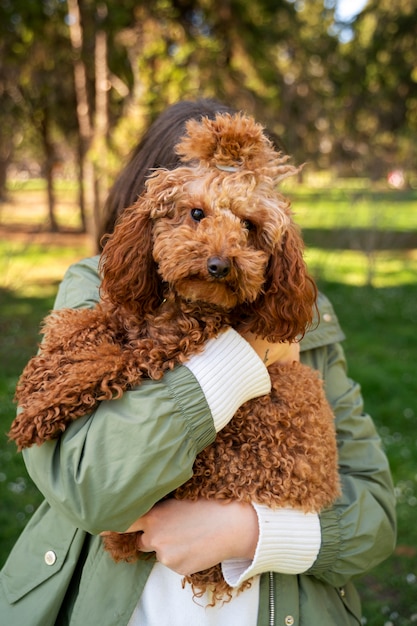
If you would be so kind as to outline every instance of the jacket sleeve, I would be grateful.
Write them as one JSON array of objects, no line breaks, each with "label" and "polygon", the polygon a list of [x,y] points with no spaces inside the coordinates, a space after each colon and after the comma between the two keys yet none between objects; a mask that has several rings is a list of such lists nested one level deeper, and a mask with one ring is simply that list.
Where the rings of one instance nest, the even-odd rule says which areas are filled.
[{"label": "jacket sleeve", "polygon": [[167,373],[161,381],[145,381],[139,388],[125,393],[121,399],[111,402],[103,402],[94,413],[74,421],[60,438],[22,451],[29,474],[51,506],[78,527],[92,534],[107,530],[123,531],[138,517],[143,514],[159,500],[191,477],[192,466],[197,453],[215,438],[215,431],[207,403],[192,374],[184,367]]},{"label": "jacket sleeve", "polygon": [[347,376],[345,355],[339,342],[306,352],[304,359],[318,369],[323,369],[326,393],[335,413],[342,491],[342,495],[335,505],[321,514],[322,542],[318,557],[308,573],[335,586],[341,586],[354,576],[361,575],[388,557],[393,551],[396,535],[395,496],[388,462],[372,419],[364,412],[360,386]]},{"label": "jacket sleeve", "polygon": [[[60,438],[22,451],[29,474],[50,505],[78,527],[92,534],[107,530],[123,531],[157,502],[191,477],[193,464],[197,454],[214,440],[216,431],[231,419],[236,409],[248,399],[269,392],[270,380],[265,366],[249,345],[232,328],[207,344],[203,353],[192,357],[189,367],[180,366],[166,373],[160,381],[145,381],[137,388],[126,392],[120,399],[101,403],[94,412],[73,422]],[[70,268],[58,292],[56,307],[73,307],[92,306],[98,297],[97,259],[89,259]]]}]

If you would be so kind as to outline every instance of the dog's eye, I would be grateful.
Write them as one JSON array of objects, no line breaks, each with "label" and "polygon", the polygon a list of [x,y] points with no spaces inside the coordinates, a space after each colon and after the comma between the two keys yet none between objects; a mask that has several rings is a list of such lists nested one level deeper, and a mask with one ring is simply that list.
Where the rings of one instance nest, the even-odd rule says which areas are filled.
[{"label": "dog's eye", "polygon": [[254,223],[249,220],[245,219],[243,220],[242,221],[243,227],[249,231],[251,231],[255,229]]},{"label": "dog's eye", "polygon": [[194,208],[192,209],[191,210],[191,215],[192,219],[198,222],[204,219],[205,215],[204,211],[200,208]]}]

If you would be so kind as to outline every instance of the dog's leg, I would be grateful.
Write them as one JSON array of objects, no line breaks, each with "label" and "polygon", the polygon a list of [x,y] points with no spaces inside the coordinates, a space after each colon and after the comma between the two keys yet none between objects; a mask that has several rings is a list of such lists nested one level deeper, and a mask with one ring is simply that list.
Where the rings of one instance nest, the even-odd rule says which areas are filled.
[{"label": "dog's leg", "polygon": [[133,562],[139,559],[141,554],[138,550],[137,545],[137,537],[139,533],[135,532],[125,533],[108,532],[102,538],[103,544],[106,551],[108,551],[115,562],[125,561],[128,562]]},{"label": "dog's leg", "polygon": [[103,314],[99,311],[73,311],[65,310],[53,314],[46,320],[44,329],[45,339],[40,348],[40,353],[31,359],[22,374],[17,386],[15,398],[19,406],[18,414],[11,427],[9,437],[17,443],[19,449],[54,438],[63,432],[71,421],[90,412],[101,400],[110,400],[121,396],[128,387],[139,382],[142,375],[132,363],[132,357],[129,351],[116,341],[110,330],[103,323]]}]

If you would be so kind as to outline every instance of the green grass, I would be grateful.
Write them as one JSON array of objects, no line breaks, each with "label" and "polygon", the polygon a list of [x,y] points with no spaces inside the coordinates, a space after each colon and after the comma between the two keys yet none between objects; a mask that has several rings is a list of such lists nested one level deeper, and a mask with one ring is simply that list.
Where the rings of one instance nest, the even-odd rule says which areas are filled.
[{"label": "green grass", "polygon": [[21,455],[16,454],[15,446],[8,442],[5,436],[15,412],[13,397],[18,376],[27,361],[35,352],[38,339],[37,331],[41,320],[53,303],[53,293],[57,286],[51,283],[48,296],[43,287],[39,295],[22,296],[11,290],[0,288],[1,311],[0,316],[0,359],[2,366],[0,380],[0,503],[0,561],[3,562],[18,535],[41,500],[40,494],[27,476]]},{"label": "green grass", "polygon": [[[391,464],[398,500],[398,546],[395,554],[358,582],[367,626],[411,626],[417,622],[417,449],[417,402],[415,369],[417,350],[417,251],[393,250],[375,251],[372,258],[358,251],[316,247],[308,250],[307,257],[310,268],[319,280],[320,287],[332,300],[347,337],[345,348],[352,378],[361,382],[367,410],[375,419]],[[23,241],[7,238],[0,242],[0,418],[0,433],[6,433],[15,411],[12,399],[17,379],[27,360],[36,351],[38,323],[51,307],[58,283],[69,263],[88,253],[84,241],[68,246],[40,243],[30,238]],[[42,498],[27,476],[21,457],[3,435],[0,441],[0,562],[4,561],[15,540]],[[332,236],[332,228],[340,226],[341,216],[346,215],[350,195],[359,189],[335,188],[330,190],[302,189],[293,203],[294,207],[304,204],[314,206],[309,215],[298,212],[301,222],[311,228],[326,227]],[[365,217],[384,206],[384,216],[393,220],[393,229],[417,229],[417,213],[415,192],[373,196],[363,186],[358,190],[367,196],[357,204],[362,226],[368,228]],[[398,200],[397,210],[391,211],[391,203]],[[14,209],[13,222],[22,218]],[[358,226],[353,218],[344,225]],[[27,202],[20,211],[27,212]],[[329,215],[334,217],[333,227]]]},{"label": "green grass", "polygon": [[20,241],[0,240],[0,286],[6,287],[14,292],[27,295],[33,294],[35,296],[40,293],[53,291],[54,283],[58,284],[65,271],[74,259],[81,258],[88,254],[88,250],[81,240],[78,245],[69,247],[60,245],[25,242]]},{"label": "green grass", "polygon": [[316,227],[331,229],[335,227],[377,228],[383,230],[417,230],[417,190],[397,191],[355,191],[343,189],[332,190],[327,194],[322,191],[304,189],[297,188],[297,191],[290,192],[293,208],[298,220],[305,228]]}]

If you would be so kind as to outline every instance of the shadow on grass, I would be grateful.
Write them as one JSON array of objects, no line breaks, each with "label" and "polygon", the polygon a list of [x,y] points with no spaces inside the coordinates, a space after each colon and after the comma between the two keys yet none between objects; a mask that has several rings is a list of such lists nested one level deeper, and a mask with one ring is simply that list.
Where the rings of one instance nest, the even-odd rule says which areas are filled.
[{"label": "shadow on grass", "polygon": [[[46,296],[32,297],[26,296],[20,296],[19,292],[6,288],[0,287],[0,357],[2,364],[3,374],[19,372],[24,366],[28,359],[36,350],[39,339],[38,333],[41,321],[53,306],[54,296]],[[56,288],[52,284],[51,293]]]},{"label": "shadow on grass", "polygon": [[308,247],[315,247],[323,249],[346,250],[356,250],[364,252],[368,252],[394,250],[400,250],[404,251],[417,249],[417,233],[405,231],[382,230],[370,228],[340,228],[332,227],[331,229],[303,227],[303,237]]}]

